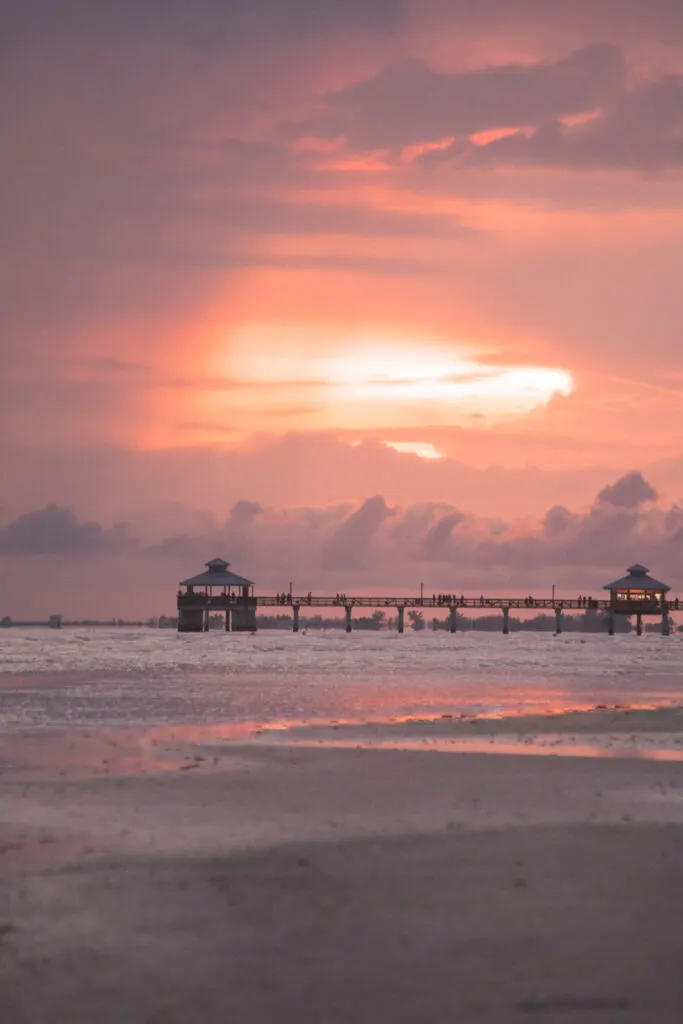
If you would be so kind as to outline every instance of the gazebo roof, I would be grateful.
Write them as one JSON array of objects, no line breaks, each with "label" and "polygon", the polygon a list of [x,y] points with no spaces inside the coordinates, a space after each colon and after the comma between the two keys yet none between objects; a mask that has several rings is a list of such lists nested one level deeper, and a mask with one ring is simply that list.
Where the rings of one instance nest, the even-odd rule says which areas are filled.
[{"label": "gazebo roof", "polygon": [[639,590],[660,591],[665,592],[671,589],[668,585],[649,576],[647,568],[640,564],[636,564],[628,568],[627,575],[604,586],[604,590]]},{"label": "gazebo roof", "polygon": [[251,586],[254,582],[229,571],[229,563],[223,559],[215,558],[206,563],[206,571],[180,582],[180,586],[214,586],[219,587],[242,586]]}]

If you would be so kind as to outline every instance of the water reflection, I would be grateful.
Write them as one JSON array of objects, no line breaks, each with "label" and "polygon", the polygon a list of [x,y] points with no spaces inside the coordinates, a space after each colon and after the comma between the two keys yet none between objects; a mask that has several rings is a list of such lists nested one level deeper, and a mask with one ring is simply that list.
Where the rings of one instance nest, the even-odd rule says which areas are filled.
[{"label": "water reflection", "polygon": [[[534,719],[515,718],[508,713],[483,716],[465,712],[428,717],[366,715],[350,717],[270,721],[198,723],[71,730],[45,730],[10,734],[4,738],[0,773],[57,778],[78,776],[105,777],[221,768],[222,749],[227,745],[306,745],[451,752],[622,758],[683,761],[683,733],[664,732],[652,705],[583,707],[590,716],[582,727],[576,708],[548,710]],[[459,728],[477,728],[478,735],[457,735]],[[409,735],[416,728],[420,734]],[[553,719],[558,723],[552,732]]]},{"label": "water reflection", "polygon": [[683,761],[683,750],[678,739],[662,744],[660,735],[656,737],[657,746],[641,746],[642,741],[649,739],[655,741],[655,737],[637,736],[632,743],[606,743],[598,741],[589,743],[577,738],[550,734],[546,736],[521,739],[513,736],[438,739],[397,737],[392,739],[311,739],[288,737],[275,740],[276,745],[289,746],[317,746],[356,749],[377,749],[458,753],[512,755],[531,755],[586,758],[620,758],[662,761]]}]

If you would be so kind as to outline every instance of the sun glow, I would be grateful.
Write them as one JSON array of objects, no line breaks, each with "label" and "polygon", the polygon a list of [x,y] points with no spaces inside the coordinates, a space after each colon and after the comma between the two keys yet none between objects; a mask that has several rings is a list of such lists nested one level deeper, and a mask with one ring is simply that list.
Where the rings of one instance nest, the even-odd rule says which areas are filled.
[{"label": "sun glow", "polygon": [[400,350],[389,353],[355,354],[335,360],[327,378],[331,399],[341,401],[351,399],[358,403],[410,404],[434,403],[445,408],[476,411],[485,415],[524,413],[547,403],[555,395],[567,396],[573,391],[573,380],[567,371],[540,367],[506,367],[482,365],[475,360],[450,358],[443,352],[416,349],[412,351]]},{"label": "sun glow", "polygon": [[383,441],[385,446],[394,450],[401,454],[413,454],[421,458],[429,460],[438,460],[444,458],[443,453],[439,451],[433,444],[426,442],[412,442],[390,441]]},{"label": "sun glow", "polygon": [[[303,413],[307,404],[311,412],[305,425],[351,427],[400,426],[410,422],[462,425],[475,418],[489,422],[525,414],[547,404],[555,396],[569,396],[575,384],[566,370],[535,366],[501,366],[481,362],[474,346],[459,345],[455,350],[419,339],[383,337],[370,341],[331,332],[275,328],[270,332],[265,327],[252,331],[231,348],[228,369],[229,377],[240,385],[232,406],[271,408],[275,416],[279,407]],[[415,453],[434,459],[438,454]]]}]

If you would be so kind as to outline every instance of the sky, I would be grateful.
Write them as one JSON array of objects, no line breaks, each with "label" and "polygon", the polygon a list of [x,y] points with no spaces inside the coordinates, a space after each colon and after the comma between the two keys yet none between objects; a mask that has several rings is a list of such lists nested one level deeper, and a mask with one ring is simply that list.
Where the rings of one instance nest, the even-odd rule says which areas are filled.
[{"label": "sky", "polygon": [[218,555],[268,593],[294,582],[303,591],[412,592],[418,587],[463,592],[594,591],[636,561],[683,592],[683,288],[683,9],[675,0],[275,0],[0,0],[0,615],[144,615],[173,610],[176,583]]}]

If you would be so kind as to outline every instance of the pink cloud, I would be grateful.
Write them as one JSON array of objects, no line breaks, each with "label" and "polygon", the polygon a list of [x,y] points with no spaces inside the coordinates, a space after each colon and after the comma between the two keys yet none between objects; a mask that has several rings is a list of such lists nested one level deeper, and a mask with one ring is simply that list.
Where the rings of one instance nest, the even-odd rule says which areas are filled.
[{"label": "pink cloud", "polygon": [[[390,507],[380,494],[352,506],[269,508],[241,499],[221,522],[195,533],[176,534],[145,544],[131,529],[81,521],[72,510],[55,506],[24,514],[0,527],[0,553],[5,567],[4,580],[15,574],[16,583],[1,593],[3,608],[12,602],[28,612],[46,614],[45,597],[20,582],[33,576],[32,563],[45,563],[56,586],[59,580],[72,615],[79,600],[97,614],[150,614],[154,607],[171,610],[175,583],[217,553],[229,558],[240,572],[257,581],[260,592],[282,590],[294,579],[300,592],[409,592],[418,579],[433,591],[524,591],[555,583],[563,590],[597,591],[619,569],[638,560],[654,567],[676,589],[683,587],[683,510],[680,505],[634,507],[633,473],[610,484],[621,505],[598,497],[587,509],[572,511],[555,506],[539,519],[502,522],[485,516],[468,514],[439,502]],[[67,580],[84,580],[71,596]],[[101,582],[110,579],[110,563],[117,564],[111,587]],[[639,497],[651,486],[641,477]],[[125,609],[112,611],[114,600],[125,603]],[[126,585],[115,580],[125,568]]]}]

